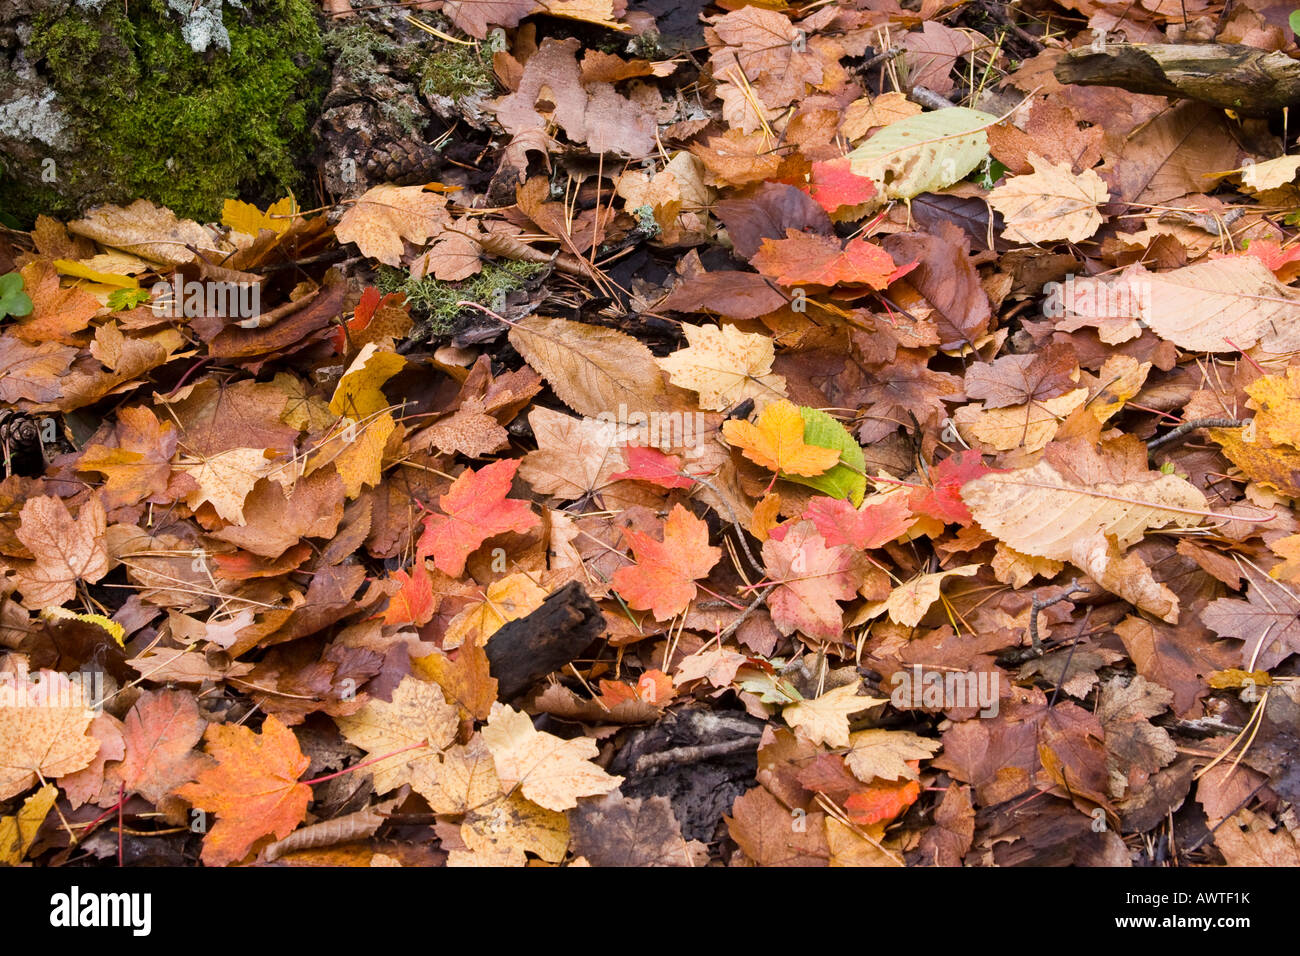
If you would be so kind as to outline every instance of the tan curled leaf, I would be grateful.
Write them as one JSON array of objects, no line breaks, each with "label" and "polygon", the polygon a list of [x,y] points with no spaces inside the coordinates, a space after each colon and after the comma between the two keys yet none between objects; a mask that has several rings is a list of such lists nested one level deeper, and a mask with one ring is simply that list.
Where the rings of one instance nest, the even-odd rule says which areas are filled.
[{"label": "tan curled leaf", "polygon": [[545,378],[562,401],[583,416],[590,417],[617,415],[621,406],[632,412],[668,408],[665,376],[647,347],[628,334],[611,329],[555,318],[529,317],[511,329],[508,338],[530,366]]},{"label": "tan curled leaf", "polygon": [[127,251],[155,262],[176,265],[190,262],[194,256],[193,249],[203,253],[215,253],[219,258],[231,250],[220,242],[213,231],[192,220],[180,219],[171,210],[144,199],[139,199],[126,207],[102,205],[89,210],[84,218],[68,223],[70,233],[88,237],[106,246]]},{"label": "tan curled leaf", "polygon": [[980,566],[973,564],[939,572],[919,575],[894,589],[885,601],[884,606],[894,622],[910,627],[917,626],[933,604],[940,599],[942,581],[951,576],[969,577],[978,573]]},{"label": "tan curled leaf", "polygon": [[1094,534],[1073,541],[1070,561],[1103,587],[1137,607],[1169,623],[1178,623],[1179,599],[1168,588],[1154,580],[1150,568],[1135,554],[1122,556],[1115,544],[1100,534]]},{"label": "tan curled leaf", "polygon": [[340,243],[354,242],[362,254],[394,267],[400,265],[404,239],[419,245],[442,230],[451,220],[444,199],[418,185],[403,187],[386,184],[371,188],[355,201],[339,221],[334,233]]}]

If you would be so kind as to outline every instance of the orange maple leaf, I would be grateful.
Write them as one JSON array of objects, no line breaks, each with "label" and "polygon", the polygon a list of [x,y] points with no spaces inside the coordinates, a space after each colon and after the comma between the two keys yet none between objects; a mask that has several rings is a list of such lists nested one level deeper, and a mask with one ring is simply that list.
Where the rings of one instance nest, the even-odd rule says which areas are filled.
[{"label": "orange maple leaf", "polygon": [[838,463],[841,454],[838,450],[805,444],[803,439],[805,424],[797,406],[784,400],[767,405],[759,415],[756,423],[740,420],[724,421],[723,432],[728,442],[741,449],[745,456],[756,464],[769,470],[807,477],[819,475]]},{"label": "orange maple leaf", "polygon": [[651,610],[657,620],[666,620],[684,611],[698,591],[694,580],[705,577],[721,557],[721,549],[708,546],[708,525],[677,503],[665,523],[663,541],[657,541],[649,535],[630,528],[624,529],[623,533],[634,553],[637,563],[617,569],[612,580],[613,586],[633,609]]},{"label": "orange maple leaf", "polygon": [[35,260],[22,269],[26,288],[33,304],[33,310],[12,331],[21,339],[33,345],[53,341],[66,345],[78,344],[76,337],[86,330],[91,320],[101,309],[99,301],[77,288],[61,288],[59,275],[53,263],[47,260]]},{"label": "orange maple leaf", "polygon": [[219,819],[204,838],[201,859],[208,866],[222,866],[244,859],[258,842],[271,835],[282,840],[302,822],[312,797],[310,786],[296,781],[311,763],[303,753],[293,732],[272,715],[265,719],[261,735],[242,725],[210,725],[206,732],[207,752],[217,760],[216,766],[201,770],[197,781],[178,788],[177,795],[206,812],[216,813]]},{"label": "orange maple leaf", "polygon": [[852,794],[845,800],[844,807],[850,819],[856,824],[866,825],[893,820],[907,809],[920,795],[920,783],[914,780],[905,780],[890,781],[877,778],[870,786],[863,790]]},{"label": "orange maple leaf", "polygon": [[170,421],[161,421],[145,406],[130,406],[119,409],[116,431],[112,438],[113,445],[93,444],[86,447],[77,466],[77,471],[98,472],[107,477],[102,494],[106,509],[133,504],[146,498],[166,493],[171,475],[171,461],[179,441],[179,433]]},{"label": "orange maple leaf", "polygon": [[610,709],[625,701],[639,701],[664,707],[676,694],[672,678],[656,668],[643,673],[635,685],[617,681],[599,680],[599,686],[601,690],[600,700]]},{"label": "orange maple leaf", "polygon": [[432,588],[432,578],[421,556],[413,564],[410,572],[396,569],[390,577],[402,585],[392,596],[382,618],[384,624],[406,624],[423,625],[431,619],[437,606]]},{"label": "orange maple leaf", "polygon": [[468,556],[490,537],[509,531],[525,533],[540,523],[537,515],[533,513],[529,502],[506,497],[520,462],[516,459],[506,459],[489,464],[476,472],[469,468],[455,480],[446,494],[440,496],[439,501],[443,514],[430,514],[424,520],[424,529],[417,546],[418,556],[432,556],[439,571],[457,578],[463,573]]},{"label": "orange maple leaf", "polygon": [[863,284],[880,291],[915,268],[916,262],[897,267],[887,250],[861,239],[853,239],[841,248],[839,240],[833,237],[787,229],[787,238],[778,240],[764,239],[761,247],[751,261],[757,270],[785,286],[806,285],[835,286],[841,284]]}]

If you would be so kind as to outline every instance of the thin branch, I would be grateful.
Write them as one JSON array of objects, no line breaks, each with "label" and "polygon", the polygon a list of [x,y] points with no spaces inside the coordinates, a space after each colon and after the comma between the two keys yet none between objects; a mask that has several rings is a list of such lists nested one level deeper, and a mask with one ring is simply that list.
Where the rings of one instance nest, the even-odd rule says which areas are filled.
[{"label": "thin branch", "polygon": [[736,632],[739,628],[765,601],[777,585],[773,584],[761,591],[746,609],[742,613],[740,617],[729,625],[719,634],[717,639],[719,643]]},{"label": "thin branch", "polygon": [[1162,436],[1147,441],[1147,448],[1149,452],[1179,440],[1197,429],[1214,427],[1221,428],[1239,428],[1244,427],[1248,424],[1248,420],[1242,420],[1226,418],[1202,418],[1183,423]]},{"label": "thin branch", "polygon": [[1075,593],[1088,593],[1088,588],[1079,586],[1077,580],[1071,581],[1063,593],[1045,601],[1041,601],[1036,593],[1032,600],[1029,622],[1029,635],[1031,639],[1034,656],[1041,656],[1043,652],[1042,644],[1038,630],[1038,616],[1040,612],[1054,605],[1069,600]]},{"label": "thin branch", "polygon": [[696,475],[689,475],[688,477],[709,489],[727,511],[732,524],[736,531],[742,549],[750,565],[760,577],[766,575],[766,570],[757,560],[752,553],[747,542],[747,533],[735,512],[716,487],[709,481]]}]

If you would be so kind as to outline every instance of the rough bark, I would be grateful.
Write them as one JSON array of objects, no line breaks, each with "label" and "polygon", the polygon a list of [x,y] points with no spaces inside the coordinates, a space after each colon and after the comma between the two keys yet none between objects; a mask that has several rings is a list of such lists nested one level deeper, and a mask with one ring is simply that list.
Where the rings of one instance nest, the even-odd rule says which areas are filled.
[{"label": "rough bark", "polygon": [[1239,45],[1197,44],[1186,45],[1108,44],[1099,50],[1088,47],[1071,50],[1055,67],[1056,78],[1063,83],[1112,86],[1133,92],[1193,99],[1247,115],[1260,116],[1300,103],[1300,62],[1282,54]]},{"label": "rough bark", "polygon": [[486,646],[491,675],[498,680],[498,698],[508,701],[522,693],[538,680],[566,665],[602,635],[605,625],[603,613],[577,582],[571,582],[547,598],[539,608],[524,617],[507,623],[493,634]]}]

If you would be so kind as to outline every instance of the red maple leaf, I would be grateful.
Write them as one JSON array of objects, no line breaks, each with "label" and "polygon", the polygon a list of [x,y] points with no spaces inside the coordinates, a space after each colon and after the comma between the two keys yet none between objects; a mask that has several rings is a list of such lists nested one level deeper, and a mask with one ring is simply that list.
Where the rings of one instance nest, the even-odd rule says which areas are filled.
[{"label": "red maple leaf", "polygon": [[645,533],[628,527],[622,531],[636,558],[636,564],[619,568],[612,578],[613,586],[633,609],[652,611],[657,620],[667,620],[684,611],[697,592],[695,580],[705,577],[721,557],[721,549],[708,546],[708,525],[678,504],[673,507],[664,526],[664,540],[658,541]]},{"label": "red maple leaf", "polygon": [[980,452],[973,450],[968,450],[956,455],[951,456],[931,470],[931,486],[915,486],[910,493],[908,504],[914,513],[929,515],[947,523],[968,524],[973,517],[960,495],[960,489],[965,483],[993,471],[983,464]]},{"label": "red maple leaf", "polygon": [[842,284],[863,284],[881,291],[914,268],[916,262],[897,267],[891,255],[881,247],[860,239],[852,239],[843,248],[837,238],[788,229],[784,240],[765,239],[751,262],[757,270],[785,286],[806,285],[836,286]]},{"label": "red maple leaf", "polygon": [[335,329],[330,338],[336,353],[343,353],[347,347],[347,332],[357,332],[366,328],[372,320],[375,314],[381,306],[400,306],[405,298],[402,293],[394,292],[382,297],[378,289],[370,285],[364,289],[360,300],[355,308],[353,318],[346,323],[346,331],[343,325]]},{"label": "red maple leaf", "polygon": [[869,177],[861,176],[852,171],[850,159],[846,157],[837,160],[813,163],[810,183],[807,190],[813,199],[829,213],[833,213],[843,206],[855,206],[866,202],[876,194],[875,184]]},{"label": "red maple leaf", "polygon": [[681,460],[678,456],[666,454],[656,449],[637,446],[628,446],[625,451],[629,469],[610,475],[611,480],[633,479],[646,481],[667,488],[690,488],[693,483],[692,479],[680,475],[682,468]]},{"label": "red maple leaf", "polygon": [[[1250,256],[1260,259],[1277,277],[1282,283],[1289,283],[1300,275],[1300,246],[1294,246],[1284,249],[1277,240],[1253,239],[1241,252],[1228,254],[1234,256]],[[1228,257],[1217,253],[1212,258]]]},{"label": "red maple leaf", "polygon": [[828,546],[848,545],[858,550],[868,550],[878,548],[900,536],[911,526],[913,516],[903,495],[896,495],[866,505],[862,510],[856,509],[846,500],[823,497],[814,498],[805,509],[803,517],[812,521]]},{"label": "red maple leaf", "polygon": [[439,504],[443,514],[433,513],[424,518],[424,528],[416,548],[418,557],[433,556],[436,568],[446,574],[457,578],[463,573],[467,557],[490,537],[509,531],[524,533],[539,524],[539,519],[531,510],[530,502],[506,498],[520,461],[516,459],[506,459],[489,464],[476,472],[469,468],[455,480],[446,494],[440,495]]}]

